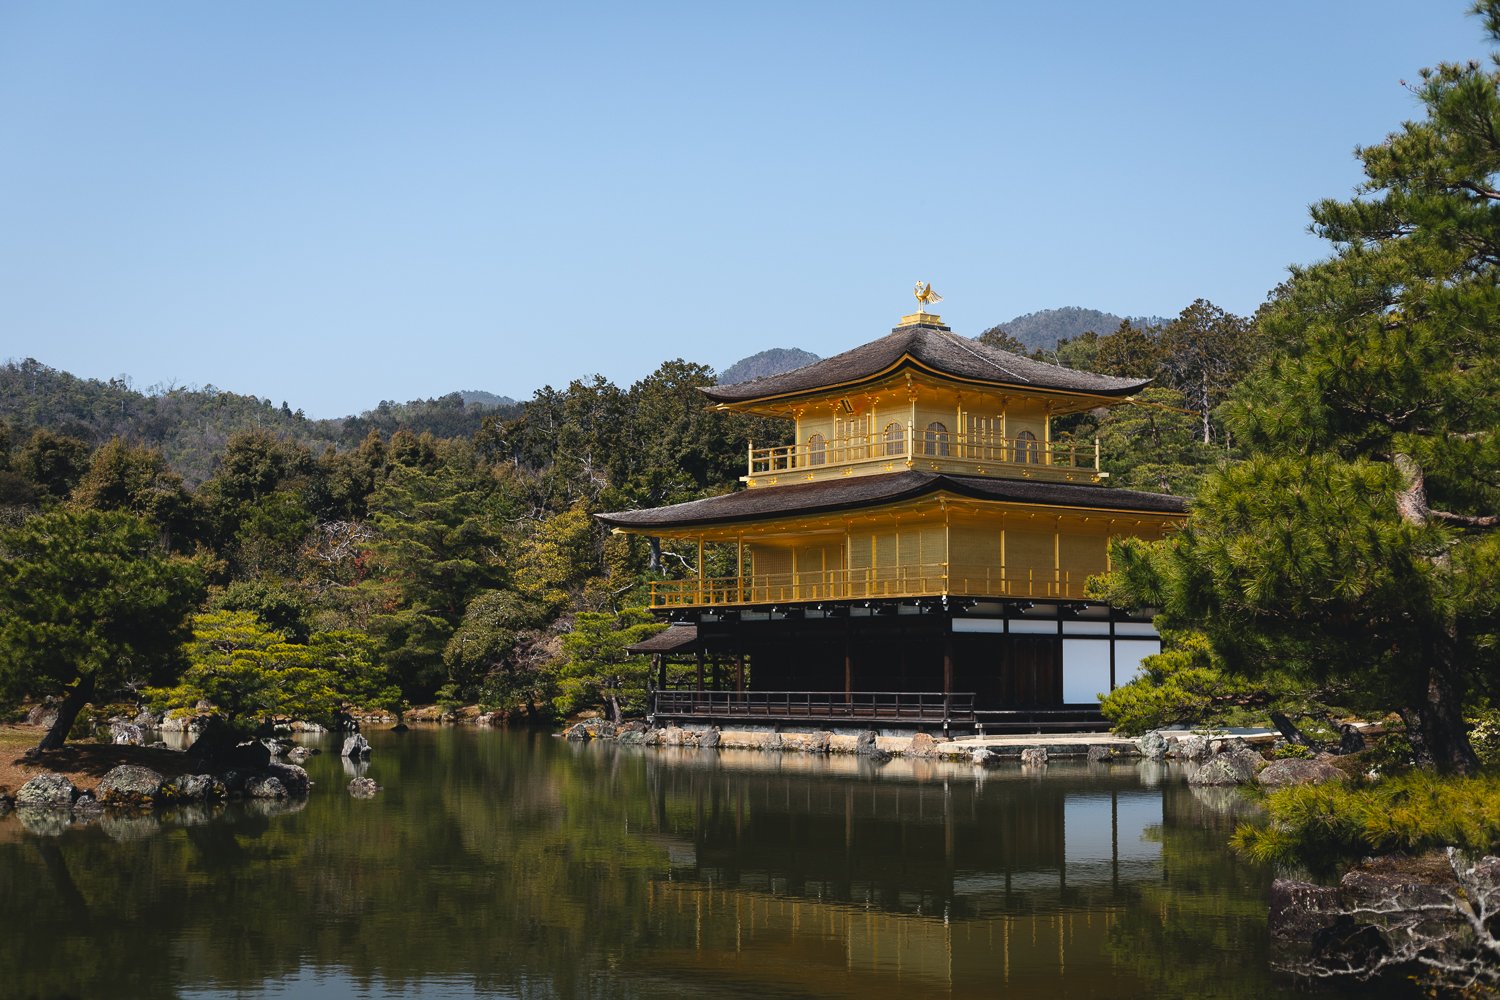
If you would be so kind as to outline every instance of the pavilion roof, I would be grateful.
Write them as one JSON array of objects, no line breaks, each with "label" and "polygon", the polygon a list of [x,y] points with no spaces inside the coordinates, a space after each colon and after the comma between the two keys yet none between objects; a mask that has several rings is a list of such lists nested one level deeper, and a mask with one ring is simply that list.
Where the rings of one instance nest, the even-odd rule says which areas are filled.
[{"label": "pavilion roof", "polygon": [[695,651],[698,647],[698,628],[696,624],[673,623],[667,628],[641,641],[626,647],[626,651],[632,653],[663,653]]},{"label": "pavilion roof", "polygon": [[901,472],[750,489],[658,508],[596,514],[604,524],[639,531],[773,519],[790,515],[823,513],[895,503],[944,492],[971,499],[1152,514],[1185,514],[1186,502],[1182,497],[1099,486],[1014,479],[977,478],[912,470]]},{"label": "pavilion roof", "polygon": [[853,386],[880,378],[910,366],[967,381],[1003,387],[1038,390],[1053,390],[1113,397],[1130,395],[1147,385],[1151,379],[1122,378],[1082,371],[1038,361],[954,334],[945,327],[925,324],[912,324],[896,327],[888,336],[790,371],[735,384],[700,388],[709,399],[726,404],[803,394],[837,386]]}]

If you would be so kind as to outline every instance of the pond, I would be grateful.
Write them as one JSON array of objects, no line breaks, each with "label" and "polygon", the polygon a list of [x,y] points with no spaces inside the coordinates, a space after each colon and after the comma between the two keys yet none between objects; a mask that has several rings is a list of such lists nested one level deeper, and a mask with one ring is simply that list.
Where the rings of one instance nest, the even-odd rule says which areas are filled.
[{"label": "pond", "polygon": [[1238,859],[1223,847],[1241,806],[1230,792],[1193,789],[1161,764],[1049,765],[1041,775],[939,762],[897,760],[880,767],[858,758],[567,743],[543,733],[445,729],[367,733],[375,750],[367,772],[385,787],[373,800],[355,800],[344,791],[354,766],[326,752],[307,763],[317,787],[300,809],[257,811],[235,803],[218,813],[99,823],[42,836],[11,816],[0,824],[0,994],[23,997],[704,997],[974,997],[1279,996],[1286,989],[1267,970],[1266,902],[1270,872]]}]

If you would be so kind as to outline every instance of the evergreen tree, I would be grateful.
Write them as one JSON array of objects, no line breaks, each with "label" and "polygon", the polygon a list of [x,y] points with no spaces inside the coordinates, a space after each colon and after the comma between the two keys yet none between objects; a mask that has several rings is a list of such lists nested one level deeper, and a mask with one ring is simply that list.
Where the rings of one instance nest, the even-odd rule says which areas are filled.
[{"label": "evergreen tree", "polygon": [[[1226,407],[1228,423],[1258,454],[1247,464],[1211,475],[1200,490],[1191,525],[1157,551],[1136,543],[1117,549],[1118,578],[1136,597],[1164,608],[1165,625],[1202,627],[1229,669],[1252,674],[1275,664],[1316,681],[1341,682],[1357,692],[1367,708],[1400,712],[1420,758],[1446,771],[1471,771],[1478,763],[1466,737],[1463,709],[1476,698],[1500,693],[1500,279],[1500,70],[1472,62],[1424,70],[1414,92],[1426,109],[1425,119],[1407,123],[1380,144],[1358,151],[1367,178],[1352,201],[1321,201],[1312,209],[1315,230],[1335,244],[1332,259],[1295,271],[1260,318],[1263,331],[1282,350],[1258,369]],[[1500,0],[1477,5],[1493,39],[1500,41]]]},{"label": "evergreen tree", "polygon": [[39,744],[43,750],[62,746],[79,711],[97,695],[112,695],[125,684],[138,681],[162,682],[176,676],[187,614],[202,596],[202,574],[194,562],[162,552],[157,528],[131,513],[59,510],[31,518],[19,527],[0,531],[0,687],[8,696],[64,694],[56,723]]}]

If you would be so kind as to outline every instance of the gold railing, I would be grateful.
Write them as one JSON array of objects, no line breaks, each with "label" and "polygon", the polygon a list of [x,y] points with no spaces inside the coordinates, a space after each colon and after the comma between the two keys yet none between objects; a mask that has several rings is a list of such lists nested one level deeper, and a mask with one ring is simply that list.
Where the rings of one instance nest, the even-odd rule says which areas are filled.
[{"label": "gold railing", "polygon": [[1033,570],[1003,574],[999,571],[951,572],[942,563],[917,566],[876,569],[835,570],[653,581],[651,585],[651,607],[700,607],[813,602],[827,600],[858,600],[952,595],[957,596],[1073,599],[1083,597],[1084,578],[1075,581],[1069,571]]},{"label": "gold railing", "polygon": [[949,459],[982,464],[1002,464],[1100,470],[1101,460],[1099,441],[1081,443],[1069,436],[1047,443],[1033,437],[957,433],[906,428],[899,435],[880,432],[813,443],[804,443],[765,448],[749,447],[748,475],[752,477],[796,470],[814,471],[825,467],[920,459]]}]

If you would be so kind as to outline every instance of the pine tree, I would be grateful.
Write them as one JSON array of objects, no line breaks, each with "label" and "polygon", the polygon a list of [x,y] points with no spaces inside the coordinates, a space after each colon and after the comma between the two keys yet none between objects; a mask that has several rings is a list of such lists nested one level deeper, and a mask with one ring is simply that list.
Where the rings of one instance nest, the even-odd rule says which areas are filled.
[{"label": "pine tree", "polygon": [[[1203,628],[1229,668],[1248,675],[1275,667],[1347,689],[1369,708],[1401,713],[1420,758],[1446,771],[1470,771],[1478,764],[1465,732],[1464,707],[1500,688],[1500,220],[1500,64],[1471,62],[1426,69],[1412,90],[1426,108],[1425,119],[1406,123],[1379,145],[1358,150],[1367,178],[1350,201],[1323,200],[1312,209],[1315,230],[1334,244],[1330,260],[1295,270],[1260,317],[1261,332],[1280,350],[1245,382],[1226,406],[1226,422],[1255,455],[1249,463],[1210,476],[1199,491],[1191,526],[1159,550],[1127,544],[1114,562],[1129,591],[1164,608],[1165,625]],[[1476,5],[1493,39],[1500,42],[1500,0]]]}]

